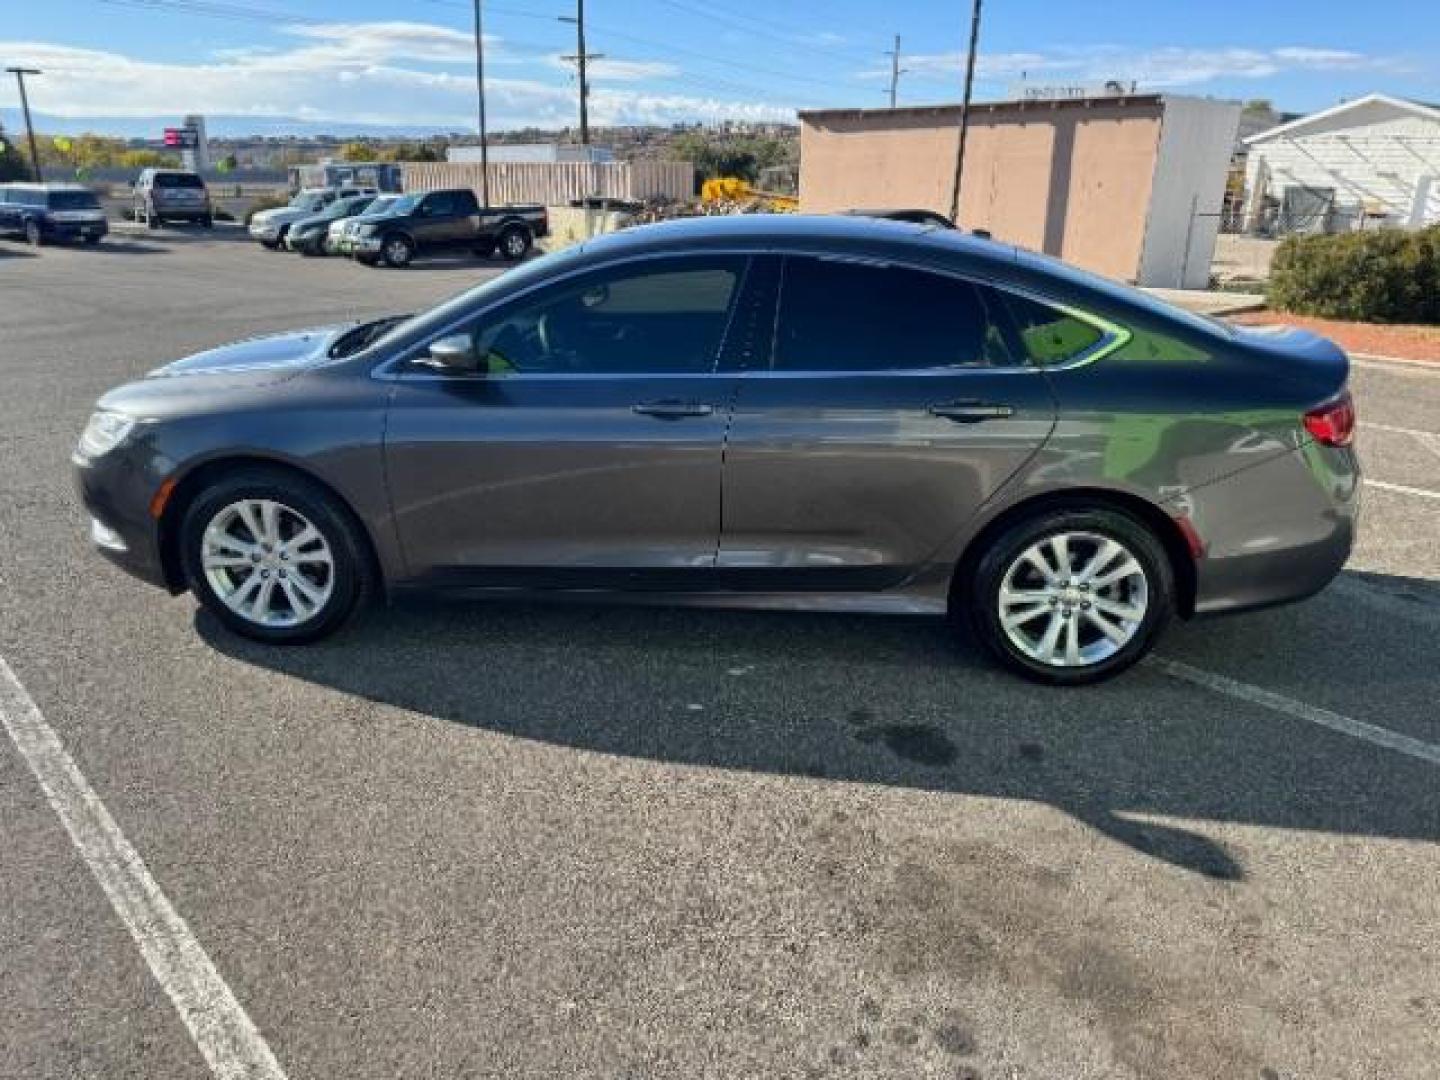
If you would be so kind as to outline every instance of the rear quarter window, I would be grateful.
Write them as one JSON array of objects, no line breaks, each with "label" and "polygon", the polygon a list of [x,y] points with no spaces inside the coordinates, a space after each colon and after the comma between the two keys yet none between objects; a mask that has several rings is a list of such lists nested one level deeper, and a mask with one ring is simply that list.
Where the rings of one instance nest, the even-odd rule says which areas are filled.
[{"label": "rear quarter window", "polygon": [[1012,318],[1020,346],[1031,364],[1044,367],[1061,365],[1081,357],[1104,339],[1106,333],[1089,322],[1049,305],[1013,294],[1003,294],[1003,301]]}]

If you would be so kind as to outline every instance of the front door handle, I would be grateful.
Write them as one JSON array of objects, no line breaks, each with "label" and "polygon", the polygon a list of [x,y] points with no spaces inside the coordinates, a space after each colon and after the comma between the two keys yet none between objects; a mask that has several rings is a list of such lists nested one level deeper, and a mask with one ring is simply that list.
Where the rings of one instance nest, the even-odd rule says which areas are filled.
[{"label": "front door handle", "polygon": [[1001,419],[1013,416],[1014,410],[1012,406],[974,401],[960,401],[933,405],[928,410],[931,415],[961,423],[977,423],[992,419]]},{"label": "front door handle", "polygon": [[666,399],[639,403],[632,406],[632,411],[638,414],[664,419],[677,419],[689,417],[702,417],[712,415],[714,411],[714,406],[706,403],[673,399]]}]

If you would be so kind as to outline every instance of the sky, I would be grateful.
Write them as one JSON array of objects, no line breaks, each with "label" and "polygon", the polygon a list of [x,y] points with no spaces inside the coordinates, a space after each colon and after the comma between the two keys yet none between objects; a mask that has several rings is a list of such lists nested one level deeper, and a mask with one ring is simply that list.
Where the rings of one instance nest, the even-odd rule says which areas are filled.
[{"label": "sky", "polygon": [[[0,21],[0,67],[21,64],[45,70],[30,83],[32,109],[58,117],[177,118],[183,113],[300,120],[344,131],[346,124],[473,130],[475,125],[474,45],[471,0],[7,0],[8,15]],[[1440,102],[1440,13],[1435,0],[1375,0],[1369,4],[1279,0],[1147,0],[988,0],[982,26],[975,95],[981,100],[1006,98],[1020,86],[1137,81],[1139,88],[1237,99],[1268,98],[1285,111],[1311,111],[1373,90]],[[962,0],[775,0],[763,5],[712,0],[588,0],[588,49],[605,57],[592,63],[591,115],[593,124],[793,119],[797,109],[886,105],[893,36],[901,34],[901,105],[959,100],[970,5]],[[576,50],[572,0],[485,0],[487,97],[490,129],[574,124],[577,106],[574,69],[561,57]],[[13,79],[0,81],[0,109],[19,105]]]}]

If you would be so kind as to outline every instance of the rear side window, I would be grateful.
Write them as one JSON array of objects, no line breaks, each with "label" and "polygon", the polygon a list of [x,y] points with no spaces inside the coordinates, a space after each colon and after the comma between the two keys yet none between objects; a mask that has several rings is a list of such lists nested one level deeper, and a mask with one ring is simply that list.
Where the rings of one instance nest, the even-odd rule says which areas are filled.
[{"label": "rear side window", "polygon": [[1003,299],[1015,324],[1020,346],[1031,363],[1040,366],[1054,366],[1074,360],[1098,344],[1105,334],[1090,323],[1048,305],[1021,296],[1005,293]]},{"label": "rear side window", "polygon": [[773,367],[778,371],[847,372],[916,370],[961,367],[999,367],[1016,365],[977,285],[954,277],[903,267],[881,266],[809,257],[788,257],[781,289]]}]

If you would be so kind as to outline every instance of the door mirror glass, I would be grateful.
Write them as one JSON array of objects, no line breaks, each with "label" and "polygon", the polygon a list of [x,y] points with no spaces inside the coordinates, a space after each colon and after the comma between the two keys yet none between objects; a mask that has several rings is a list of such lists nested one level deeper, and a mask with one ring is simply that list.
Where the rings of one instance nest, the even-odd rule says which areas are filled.
[{"label": "door mirror glass", "polygon": [[465,332],[446,336],[436,340],[429,345],[424,356],[419,362],[447,372],[472,374],[479,370],[478,355],[473,337]]}]

